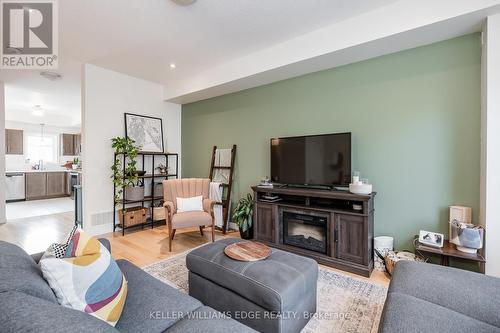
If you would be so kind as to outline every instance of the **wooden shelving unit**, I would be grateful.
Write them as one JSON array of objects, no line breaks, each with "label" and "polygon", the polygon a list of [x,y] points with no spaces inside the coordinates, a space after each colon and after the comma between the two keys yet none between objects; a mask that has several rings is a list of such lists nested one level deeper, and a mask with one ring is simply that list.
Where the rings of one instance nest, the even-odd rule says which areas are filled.
[{"label": "wooden shelving unit", "polygon": [[[145,175],[137,177],[142,180],[145,189],[144,179],[151,179],[151,195],[145,197],[141,200],[127,200],[126,198],[116,199],[116,186],[113,187],[113,232],[118,228],[121,228],[123,237],[126,229],[148,226],[154,227],[155,223],[165,223],[165,219],[155,219],[154,214],[154,204],[156,201],[163,200],[163,196],[154,196],[156,179],[165,179],[178,178],[178,161],[179,157],[177,153],[139,153],[137,159],[142,162],[142,171],[145,172],[145,164],[150,158],[151,162],[151,169]],[[146,203],[149,203],[150,216],[145,223],[135,225],[126,227],[117,222],[117,207],[122,208],[122,214],[124,214],[125,209],[137,206],[140,204],[144,208]],[[156,163],[164,163],[169,171],[171,166],[170,159],[171,157],[175,158],[175,172],[173,173],[163,174],[155,173]],[[123,162],[124,174],[126,163],[127,155],[122,153],[114,153],[114,160],[121,157]],[[165,161],[159,161],[160,158]]]}]

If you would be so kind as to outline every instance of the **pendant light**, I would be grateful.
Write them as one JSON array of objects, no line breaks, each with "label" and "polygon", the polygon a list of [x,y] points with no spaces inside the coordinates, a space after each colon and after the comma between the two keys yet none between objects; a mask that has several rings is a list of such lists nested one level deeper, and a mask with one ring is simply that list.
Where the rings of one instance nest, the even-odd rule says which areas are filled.
[{"label": "pendant light", "polygon": [[45,124],[43,123],[40,124],[41,130],[41,142],[44,142],[44,128]]}]

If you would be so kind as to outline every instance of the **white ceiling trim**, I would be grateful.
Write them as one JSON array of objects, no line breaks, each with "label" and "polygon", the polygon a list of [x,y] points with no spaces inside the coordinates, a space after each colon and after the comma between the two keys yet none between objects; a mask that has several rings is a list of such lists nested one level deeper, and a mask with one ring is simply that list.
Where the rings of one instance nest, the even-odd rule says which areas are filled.
[{"label": "white ceiling trim", "polygon": [[164,86],[164,98],[171,102],[184,104],[250,88],[305,74],[423,45],[481,30],[485,16],[500,12],[500,0],[478,0],[474,1],[464,0],[402,0],[395,3],[295,38],[205,71],[194,77],[190,77]]}]

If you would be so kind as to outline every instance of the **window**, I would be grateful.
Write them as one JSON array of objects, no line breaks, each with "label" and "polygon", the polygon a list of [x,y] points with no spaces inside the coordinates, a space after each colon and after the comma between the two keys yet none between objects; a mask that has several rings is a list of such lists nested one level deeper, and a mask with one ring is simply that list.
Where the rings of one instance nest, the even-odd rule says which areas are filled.
[{"label": "window", "polygon": [[38,135],[28,134],[27,139],[27,156],[33,164],[41,160],[45,163],[49,162],[52,163],[57,163],[57,142],[56,137],[51,135],[45,136]]}]

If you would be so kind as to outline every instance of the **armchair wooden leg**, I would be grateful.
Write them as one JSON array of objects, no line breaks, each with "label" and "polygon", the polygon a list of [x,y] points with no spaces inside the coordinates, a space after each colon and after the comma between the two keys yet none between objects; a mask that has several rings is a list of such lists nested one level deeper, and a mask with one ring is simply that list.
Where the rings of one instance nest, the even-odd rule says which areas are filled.
[{"label": "armchair wooden leg", "polygon": [[204,226],[199,226],[199,228],[201,236],[205,235],[204,234],[203,232]]},{"label": "armchair wooden leg", "polygon": [[214,242],[215,238],[215,226],[213,220],[212,222],[211,232],[212,236],[212,242]]},{"label": "armchair wooden leg", "polygon": [[169,233],[168,237],[169,247],[169,252],[173,251],[172,250],[172,243],[174,230],[172,229],[172,225],[170,221],[168,223],[168,229]]},{"label": "armchair wooden leg", "polygon": [[176,229],[173,229],[171,234],[171,238],[173,241],[176,231]]}]

